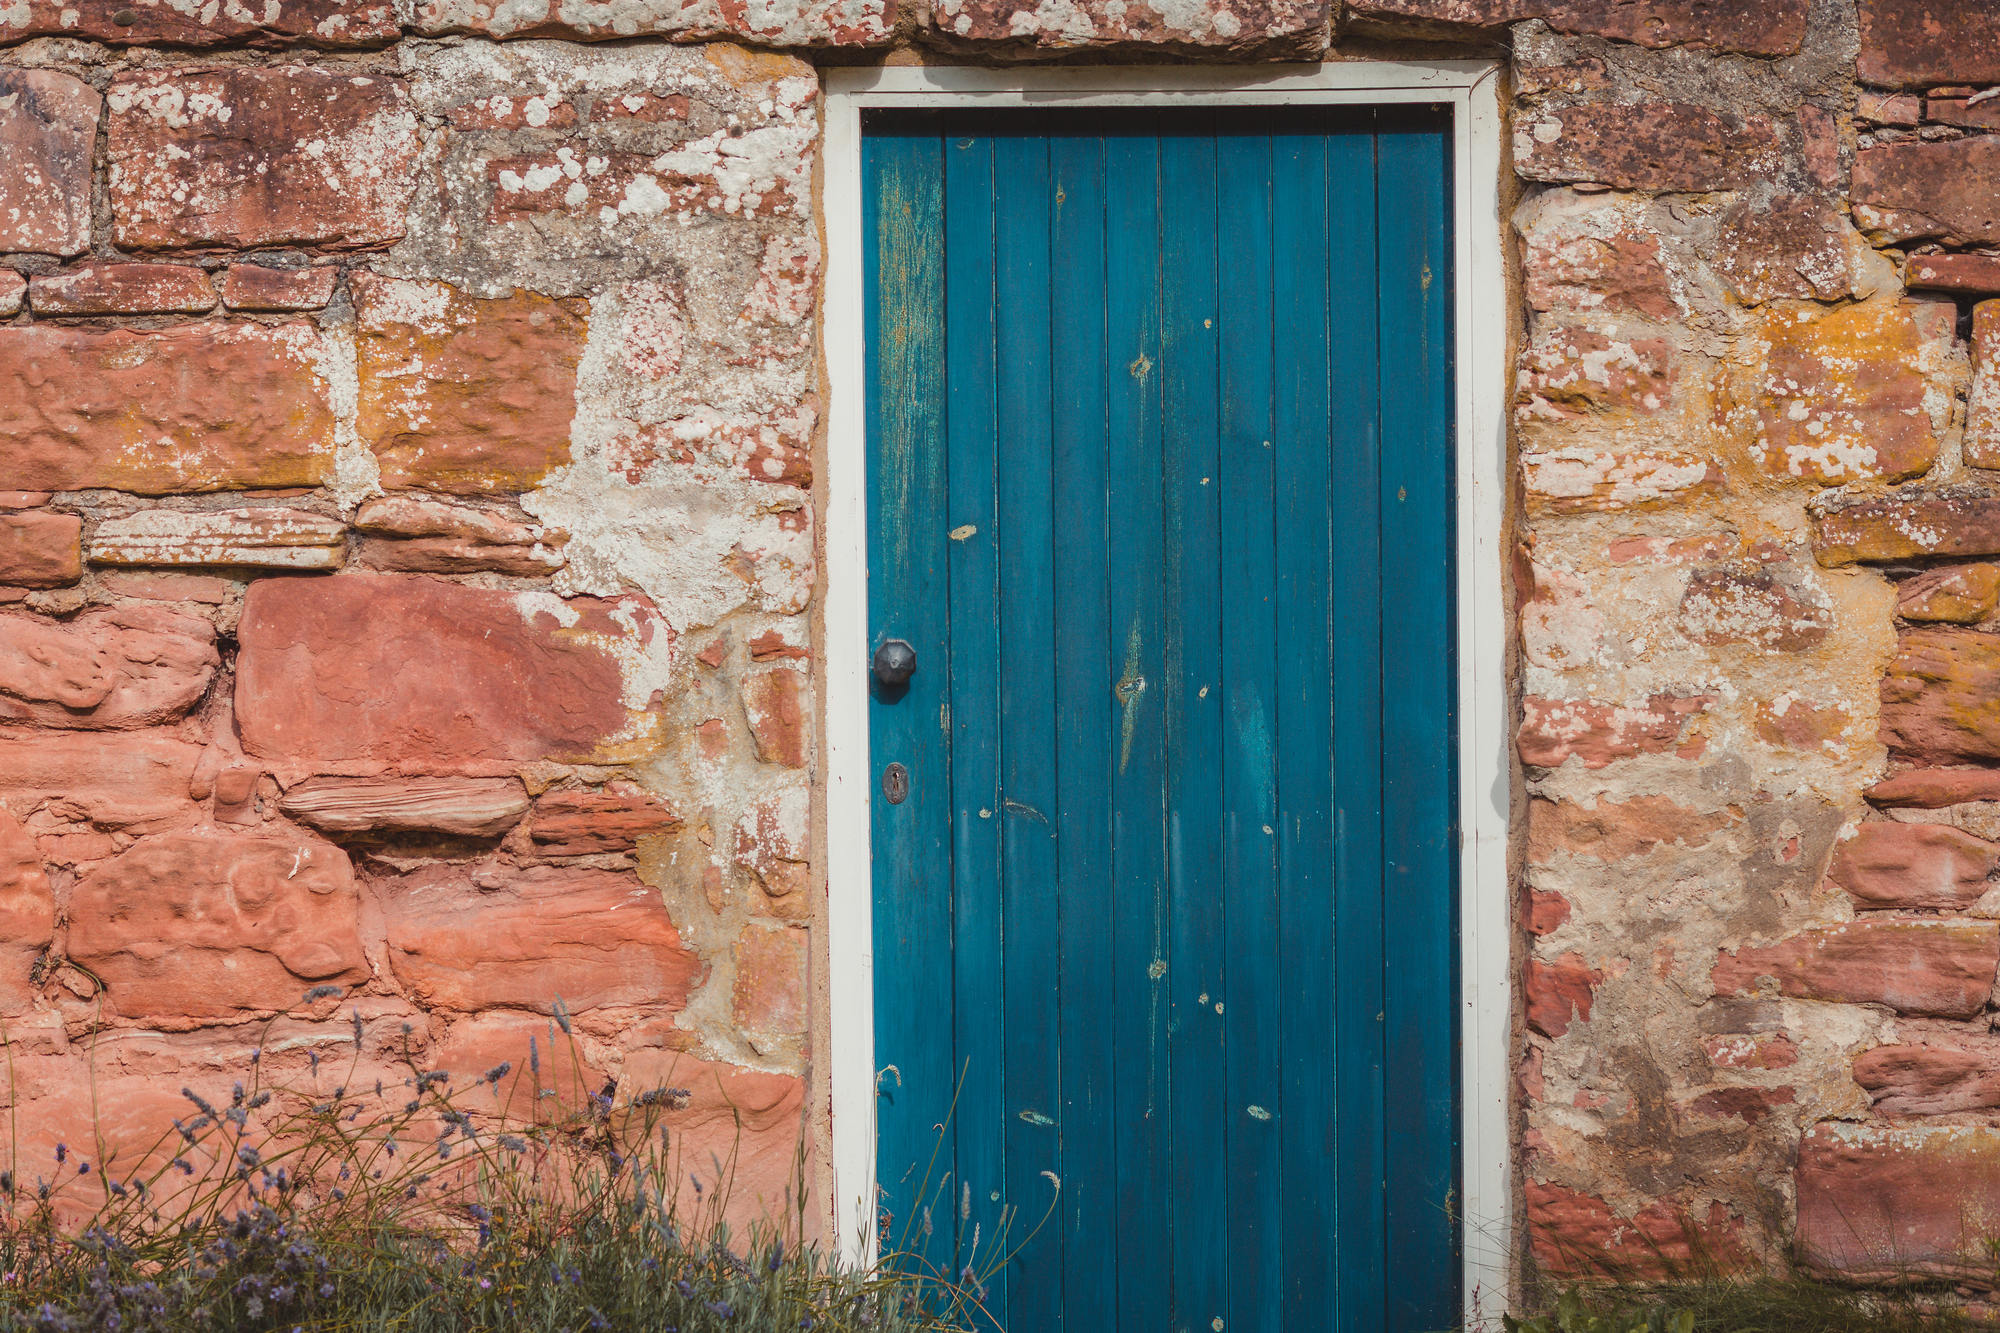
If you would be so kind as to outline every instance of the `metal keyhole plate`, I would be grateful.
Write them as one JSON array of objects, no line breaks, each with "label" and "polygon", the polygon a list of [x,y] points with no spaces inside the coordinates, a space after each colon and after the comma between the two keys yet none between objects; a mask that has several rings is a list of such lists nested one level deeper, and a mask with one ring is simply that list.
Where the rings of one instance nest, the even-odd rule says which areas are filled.
[{"label": "metal keyhole plate", "polygon": [[888,803],[894,805],[903,803],[909,792],[909,778],[907,768],[899,762],[892,762],[885,768],[882,778],[882,788],[884,796]]}]

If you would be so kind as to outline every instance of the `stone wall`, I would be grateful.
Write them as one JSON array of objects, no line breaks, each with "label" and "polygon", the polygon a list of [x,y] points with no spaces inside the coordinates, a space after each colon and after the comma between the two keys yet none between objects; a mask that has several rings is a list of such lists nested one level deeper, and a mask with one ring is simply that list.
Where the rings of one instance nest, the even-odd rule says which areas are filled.
[{"label": "stone wall", "polygon": [[2000,1227],[2000,893],[2000,477],[2000,239],[2000,11],[1982,0],[1352,0],[1338,13],[1322,0],[933,0],[282,0],[256,8],[145,0],[18,0],[0,17],[0,773],[0,990],[27,1153],[76,1129],[91,1084],[113,1145],[179,1110],[173,1087],[239,1066],[257,1041],[294,1066],[363,1030],[367,1067],[488,1068],[571,1012],[582,1081],[692,1087],[691,1125],[720,1137],[745,1113],[756,1188],[778,1189],[802,1129],[823,1150],[821,883],[814,862],[818,218],[818,61],[1495,56],[1509,70],[1521,352],[1515,414],[1521,868],[1520,1201],[1529,1266],[1559,1273],[1707,1254],[1876,1274],[1907,1264],[1991,1271],[1976,1240]]}]

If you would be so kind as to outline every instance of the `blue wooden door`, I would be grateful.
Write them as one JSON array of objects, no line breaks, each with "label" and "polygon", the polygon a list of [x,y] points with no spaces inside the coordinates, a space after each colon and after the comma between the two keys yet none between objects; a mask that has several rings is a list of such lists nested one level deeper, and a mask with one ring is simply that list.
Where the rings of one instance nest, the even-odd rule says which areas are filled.
[{"label": "blue wooden door", "polygon": [[871,634],[913,646],[917,670],[903,685],[872,685],[874,956],[881,1222],[884,1245],[944,1272],[985,1272],[990,1325],[1018,1333],[1295,1333],[1446,1329],[1458,1321],[1452,412],[1449,124],[1439,112],[1275,110],[880,115],[865,122]]}]

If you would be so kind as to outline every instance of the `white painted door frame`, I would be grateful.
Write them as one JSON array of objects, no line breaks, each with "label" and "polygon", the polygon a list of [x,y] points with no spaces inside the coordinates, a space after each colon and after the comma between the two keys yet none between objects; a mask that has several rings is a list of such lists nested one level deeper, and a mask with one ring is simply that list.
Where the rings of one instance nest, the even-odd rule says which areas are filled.
[{"label": "white painted door frame", "polygon": [[1508,313],[1498,192],[1504,143],[1496,64],[1472,61],[1399,62],[1354,61],[1312,66],[978,68],[909,66],[830,70],[826,75],[823,199],[827,244],[823,350],[830,389],[825,551],[825,761],[828,841],[831,1111],[835,1233],[850,1260],[873,1258],[875,1116],[867,598],[862,112],[871,108],[1005,108],[1433,104],[1453,111],[1456,383],[1457,607],[1459,738],[1462,1212],[1468,1327],[1494,1327],[1507,1295],[1511,1238],[1510,1070],[1513,954],[1507,851],[1512,770],[1505,675],[1509,643],[1504,594]]}]

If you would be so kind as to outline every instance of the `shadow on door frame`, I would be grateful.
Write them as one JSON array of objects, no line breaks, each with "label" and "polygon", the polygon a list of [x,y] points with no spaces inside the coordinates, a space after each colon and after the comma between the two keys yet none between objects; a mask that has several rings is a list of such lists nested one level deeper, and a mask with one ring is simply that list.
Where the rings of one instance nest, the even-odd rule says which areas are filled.
[{"label": "shadow on door frame", "polygon": [[826,1060],[830,1075],[834,1234],[848,1259],[873,1258],[875,1112],[866,559],[865,357],[861,146],[863,110],[1425,104],[1448,107],[1452,114],[1455,307],[1457,692],[1459,709],[1461,1122],[1466,1314],[1468,1328],[1495,1327],[1508,1295],[1512,1265],[1510,1082],[1513,950],[1507,854],[1512,770],[1506,676],[1509,645],[1503,552],[1510,326],[1499,199],[1504,135],[1497,63],[1446,60],[1219,67],[870,68],[827,71],[822,187],[827,246],[821,339],[828,391],[827,488],[822,518],[825,582],[821,675],[828,895]]}]

